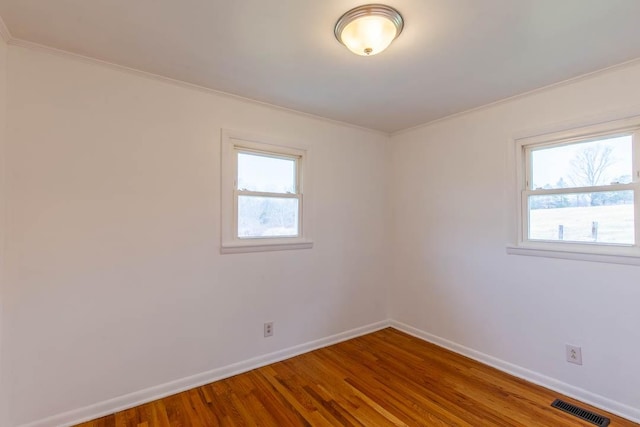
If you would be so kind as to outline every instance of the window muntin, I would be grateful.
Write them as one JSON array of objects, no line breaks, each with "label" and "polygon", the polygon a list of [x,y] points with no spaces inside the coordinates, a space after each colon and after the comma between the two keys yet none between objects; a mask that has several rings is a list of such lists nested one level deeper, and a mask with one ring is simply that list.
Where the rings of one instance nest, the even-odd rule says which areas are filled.
[{"label": "window muntin", "polygon": [[541,137],[519,143],[523,153],[523,179],[520,193],[522,209],[521,226],[521,244],[547,245],[551,248],[558,249],[564,247],[573,250],[582,245],[602,253],[608,253],[616,248],[628,248],[637,254],[639,241],[638,182],[639,175],[638,158],[639,133],[637,127],[621,131],[595,132],[591,135],[582,133],[580,137],[550,138],[546,141]]}]

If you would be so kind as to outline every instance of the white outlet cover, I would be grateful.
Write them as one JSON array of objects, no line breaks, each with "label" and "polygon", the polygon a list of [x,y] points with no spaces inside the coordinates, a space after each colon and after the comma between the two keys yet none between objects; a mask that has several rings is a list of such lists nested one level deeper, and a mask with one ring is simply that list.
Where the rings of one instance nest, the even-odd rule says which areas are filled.
[{"label": "white outlet cover", "polygon": [[273,336],[273,322],[266,322],[268,323],[264,323],[264,337],[269,337]]},{"label": "white outlet cover", "polygon": [[581,347],[566,344],[566,361],[573,364],[582,365],[582,358]]}]

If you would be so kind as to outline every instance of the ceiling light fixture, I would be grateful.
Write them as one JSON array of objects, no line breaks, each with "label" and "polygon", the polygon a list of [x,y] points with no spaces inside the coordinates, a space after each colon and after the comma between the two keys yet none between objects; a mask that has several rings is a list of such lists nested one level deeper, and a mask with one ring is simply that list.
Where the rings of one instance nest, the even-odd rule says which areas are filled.
[{"label": "ceiling light fixture", "polygon": [[340,17],[334,28],[334,34],[339,41],[355,54],[363,56],[371,56],[379,53],[386,49],[391,43],[402,31],[405,22],[398,11],[388,6],[380,4],[369,4],[360,6],[350,10]]}]

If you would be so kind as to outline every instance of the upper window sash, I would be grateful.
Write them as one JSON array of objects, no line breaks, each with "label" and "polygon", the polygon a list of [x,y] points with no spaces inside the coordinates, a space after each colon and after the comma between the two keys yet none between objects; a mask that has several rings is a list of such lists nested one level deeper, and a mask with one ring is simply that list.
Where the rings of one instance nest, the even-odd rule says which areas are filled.
[{"label": "upper window sash", "polygon": [[[288,194],[302,194],[301,171],[301,167],[300,167],[302,156],[301,154],[292,154],[280,153],[279,150],[272,152],[248,148],[241,144],[239,145],[234,145],[234,190],[256,193],[261,193],[277,195]],[[288,161],[293,162],[294,168],[293,184],[294,186],[293,191],[271,191],[253,190],[245,188],[240,188],[239,165],[241,154],[244,154],[257,157]]]},{"label": "upper window sash", "polygon": [[[523,176],[522,189],[526,191],[546,191],[566,189],[573,190],[572,192],[579,192],[602,191],[598,188],[605,188],[615,191],[613,187],[617,185],[624,185],[633,183],[640,180],[640,165],[638,151],[640,151],[640,128],[634,128],[629,130],[614,132],[603,132],[593,135],[569,138],[544,143],[536,142],[521,143],[520,146],[524,153],[523,160],[523,166],[524,172]],[[631,166],[629,172],[631,176],[631,183],[612,182],[595,185],[571,185],[571,182],[566,182],[567,187],[545,189],[541,187],[536,187],[536,184],[543,184],[534,182],[533,153],[541,150],[573,146],[595,142],[615,139],[623,137],[630,137],[632,157],[630,160]]]}]

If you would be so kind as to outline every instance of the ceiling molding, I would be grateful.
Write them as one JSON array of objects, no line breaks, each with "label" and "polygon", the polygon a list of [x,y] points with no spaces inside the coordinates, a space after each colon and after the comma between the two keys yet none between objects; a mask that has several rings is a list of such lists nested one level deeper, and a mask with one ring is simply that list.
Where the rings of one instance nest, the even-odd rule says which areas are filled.
[{"label": "ceiling molding", "polygon": [[[376,130],[382,135],[394,135],[452,115],[467,112],[577,76],[640,57],[640,30],[636,17],[640,15],[640,0],[618,0],[621,7],[611,8],[602,2],[592,1],[579,8],[573,5],[582,1],[549,2],[530,0],[511,2],[496,0],[448,2],[403,1],[403,14],[414,17],[388,52],[367,60],[349,55],[330,32],[344,8],[331,2],[315,2],[310,6],[296,0],[281,0],[275,9],[262,0],[244,0],[240,2],[217,0],[198,2],[197,7],[185,8],[173,0],[155,0],[153,9],[146,2],[89,2],[82,8],[75,7],[75,1],[0,0],[0,12],[12,34],[10,39],[28,41],[116,65],[168,78],[162,80],[210,90],[216,94],[245,100],[361,129]],[[269,16],[273,24],[264,26],[264,16]],[[247,7],[258,13],[242,15]],[[224,35],[234,31],[234,38],[226,40]],[[158,42],[158,34],[170,47]]]},{"label": "ceiling molding", "polygon": [[140,77],[158,81],[185,88],[219,96],[238,101],[268,108],[331,124],[363,131],[377,135],[389,137],[390,133],[357,125],[350,123],[328,118],[257,100],[210,88],[137,69],[117,64],[107,61],[59,49],[21,39],[11,38],[6,42],[10,45],[72,59],[91,64],[97,65]]},{"label": "ceiling molding", "polygon": [[55,48],[26,40],[14,38],[0,15],[0,36],[7,44],[24,48],[31,50],[35,50],[99,65],[119,71],[201,92],[212,94],[234,100],[269,108],[274,110],[286,112],[300,116],[344,127],[356,129],[378,135],[390,137],[397,136],[470,114],[551,90],[576,83],[615,71],[640,64],[640,57],[561,81],[501,99],[466,110],[455,113],[400,130],[387,132],[317,115],[238,95],[183,81],[99,59]]},{"label": "ceiling molding", "polygon": [[440,123],[474,113],[482,110],[487,109],[506,103],[549,91],[555,89],[566,86],[593,78],[615,71],[620,70],[640,64],[640,58],[634,58],[634,59],[617,64],[601,69],[577,76],[558,82],[528,91],[505,98],[467,110],[459,112],[427,122],[414,126],[396,131],[390,133],[390,137],[393,137],[408,133]]},{"label": "ceiling molding", "polygon": [[5,23],[1,16],[0,17],[0,38],[1,38],[7,43],[8,43],[13,39],[11,33]]}]

